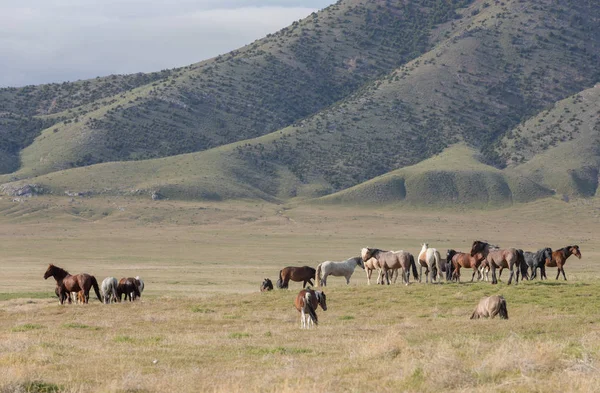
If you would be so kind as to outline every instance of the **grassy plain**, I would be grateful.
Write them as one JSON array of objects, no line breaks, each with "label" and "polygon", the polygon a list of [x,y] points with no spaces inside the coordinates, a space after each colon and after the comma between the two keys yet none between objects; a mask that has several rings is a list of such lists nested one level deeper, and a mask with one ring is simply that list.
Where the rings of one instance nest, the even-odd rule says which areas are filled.
[{"label": "grassy plain", "polygon": [[[458,210],[428,211],[387,206],[363,208],[334,206],[278,205],[257,202],[207,203],[141,200],[132,198],[78,199],[39,197],[16,203],[5,198],[0,201],[0,392],[304,391],[452,391],[461,392],[506,391],[598,391],[600,360],[600,240],[595,237],[600,227],[600,201],[591,199],[568,203],[550,199],[501,210],[476,211]],[[257,292],[263,276],[276,280],[279,269],[286,265],[316,264],[324,260],[340,260],[355,255],[366,245],[389,249],[406,249],[416,254],[425,240],[442,251],[450,247],[466,251],[473,239],[484,239],[498,244],[534,250],[547,245],[554,248],[576,243],[582,248],[583,260],[569,259],[565,269],[569,282],[554,281],[554,269],[548,269],[548,282],[527,282],[517,285],[463,284],[367,286],[364,271],[356,271],[349,286],[334,277],[326,289],[329,311],[318,311],[320,326],[310,331],[299,330],[299,317],[291,302],[300,285],[293,282],[289,291]],[[99,278],[141,275],[147,284],[141,302],[102,306],[95,298],[87,305],[59,306],[53,295],[54,282],[41,278],[48,263],[54,263],[72,272],[90,272]],[[469,316],[480,297],[497,293],[506,296],[510,320],[470,321]]]}]

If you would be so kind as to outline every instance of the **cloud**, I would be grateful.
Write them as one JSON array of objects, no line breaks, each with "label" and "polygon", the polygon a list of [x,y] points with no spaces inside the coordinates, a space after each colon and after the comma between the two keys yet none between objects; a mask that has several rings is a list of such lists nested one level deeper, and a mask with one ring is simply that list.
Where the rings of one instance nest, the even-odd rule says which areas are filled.
[{"label": "cloud", "polygon": [[152,0],[3,0],[0,7],[0,86],[17,86],[91,78],[104,75],[154,71],[191,64],[235,49],[282,28],[328,5],[331,1],[317,0],[296,1],[292,0],[173,0],[169,2]]}]

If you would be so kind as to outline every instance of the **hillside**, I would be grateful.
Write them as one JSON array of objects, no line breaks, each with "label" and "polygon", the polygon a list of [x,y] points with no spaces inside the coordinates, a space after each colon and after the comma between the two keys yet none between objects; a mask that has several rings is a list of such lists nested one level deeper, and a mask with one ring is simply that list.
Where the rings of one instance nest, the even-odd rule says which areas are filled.
[{"label": "hillside", "polygon": [[[27,136],[13,146],[0,146],[5,152],[21,148],[21,169],[10,178],[19,178],[108,161],[135,160],[168,156],[207,149],[269,133],[317,112],[354,92],[366,82],[390,71],[425,52],[431,45],[429,39],[431,30],[435,25],[455,18],[454,10],[471,0],[416,0],[407,4],[403,1],[390,2],[349,0],[341,2],[243,48],[209,60],[163,73],[148,75],[144,84],[136,77],[111,77],[68,84],[0,90],[0,112],[5,111],[11,116],[57,121],[54,125],[38,124],[26,132]],[[0,134],[11,133],[14,128],[11,124],[0,125]],[[0,168],[7,172],[14,171],[14,163]],[[39,137],[41,127],[47,127]],[[29,146],[33,136],[38,138]]]},{"label": "hillside", "polygon": [[[61,120],[33,139],[34,132],[20,134],[3,160],[6,169],[14,165],[15,150],[20,153],[21,169],[0,177],[7,191],[29,182],[55,193],[72,190],[103,194],[143,194],[157,191],[168,198],[201,199],[257,198],[281,201],[296,197],[311,198],[326,196],[322,201],[357,203],[461,204],[475,206],[498,206],[552,195],[595,196],[598,182],[598,88],[592,87],[600,81],[600,3],[578,0],[559,3],[551,0],[473,1],[418,0],[410,1],[342,1],[286,29],[232,53],[163,74],[161,78],[98,101],[72,100],[76,107],[56,112],[24,112],[23,116],[41,124]],[[6,107],[7,89],[0,92]],[[29,143],[22,151],[17,147]]]}]

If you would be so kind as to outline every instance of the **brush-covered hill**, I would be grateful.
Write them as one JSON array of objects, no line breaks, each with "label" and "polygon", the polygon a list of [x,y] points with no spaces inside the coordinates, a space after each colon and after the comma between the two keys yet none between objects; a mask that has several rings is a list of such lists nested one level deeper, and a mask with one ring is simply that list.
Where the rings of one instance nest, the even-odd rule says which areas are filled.
[{"label": "brush-covered hill", "polygon": [[[10,147],[20,155],[19,170],[0,177],[0,183],[22,179],[3,188],[12,189],[24,183],[35,183],[52,192],[75,190],[103,193],[139,193],[153,190],[172,198],[261,198],[270,200],[330,195],[322,200],[332,202],[396,202],[439,204],[497,205],[547,196],[555,192],[588,197],[596,192],[593,179],[597,164],[586,167],[584,162],[598,162],[594,134],[592,99],[570,108],[572,123],[590,124],[586,131],[557,132],[539,125],[551,124],[552,115],[567,102],[598,95],[593,87],[600,79],[600,3],[583,0],[561,1],[548,0],[466,1],[428,0],[401,1],[343,0],[279,32],[229,54],[184,68],[148,76],[152,81],[90,101],[87,96],[61,104],[53,113],[39,97],[40,87],[28,87],[31,96],[18,105],[29,109],[20,113],[13,97],[24,90],[0,90],[0,132],[11,133],[17,120],[1,121],[17,114],[31,127]],[[3,168],[14,166],[14,156],[6,155]],[[99,86],[112,77],[95,80]],[[586,154],[572,155],[578,149]]]},{"label": "brush-covered hill", "polygon": [[[457,18],[456,10],[473,0],[445,0],[381,1],[347,0],[342,1],[247,46],[215,58],[163,73],[131,76],[113,76],[90,81],[0,90],[0,112],[7,121],[0,122],[0,134],[13,135],[18,128],[21,138],[9,145],[0,145],[1,150],[21,153],[20,169],[12,176],[19,178],[108,161],[136,160],[168,156],[203,150],[270,133],[315,113],[353,93],[365,83],[417,57],[432,47],[431,31],[436,25]],[[15,162],[0,167],[5,172],[14,172]],[[30,130],[19,127],[14,121],[28,121]]]}]

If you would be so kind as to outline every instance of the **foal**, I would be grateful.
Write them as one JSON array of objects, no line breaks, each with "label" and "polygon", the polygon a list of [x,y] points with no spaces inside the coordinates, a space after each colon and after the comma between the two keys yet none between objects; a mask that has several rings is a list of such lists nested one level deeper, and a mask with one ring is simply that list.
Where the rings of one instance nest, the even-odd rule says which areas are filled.
[{"label": "foal", "polygon": [[318,319],[316,314],[316,310],[319,304],[324,311],[327,311],[326,296],[323,291],[315,291],[309,288],[300,291],[296,297],[294,303],[295,308],[301,313],[301,328],[310,328],[311,321],[314,325],[318,325]]}]

